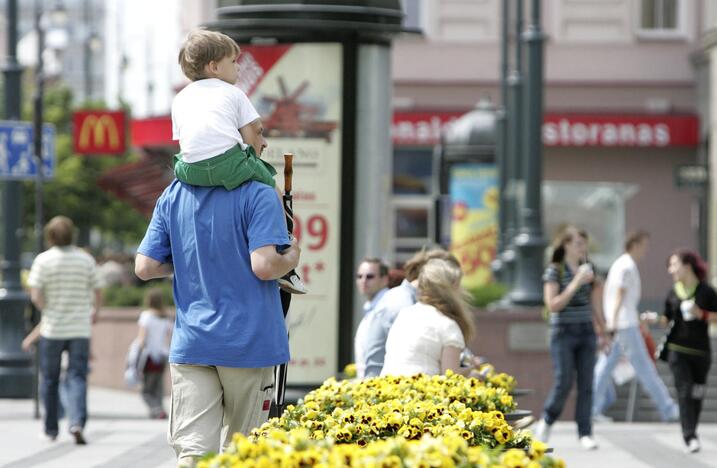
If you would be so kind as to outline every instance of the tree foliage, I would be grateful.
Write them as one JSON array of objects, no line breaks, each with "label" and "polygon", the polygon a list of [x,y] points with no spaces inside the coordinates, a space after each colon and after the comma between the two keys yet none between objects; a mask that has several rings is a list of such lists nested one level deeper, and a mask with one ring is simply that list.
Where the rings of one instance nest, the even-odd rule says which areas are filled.
[{"label": "tree foliage", "polygon": [[[44,96],[44,122],[54,124],[56,129],[56,160],[55,177],[43,183],[44,199],[44,221],[58,215],[66,215],[74,221],[80,232],[79,245],[88,245],[90,231],[94,230],[101,233],[103,244],[121,247],[139,242],[147,224],[147,220],[130,206],[113,195],[101,189],[97,183],[102,174],[115,167],[136,160],[137,156],[130,152],[120,156],[85,156],[74,153],[72,149],[72,123],[73,103],[70,89],[60,84],[55,84],[47,87]],[[34,200],[35,182],[26,182],[24,193],[24,228],[30,238],[34,227],[35,205]],[[31,120],[32,116],[31,100],[26,99],[23,114],[24,120]],[[93,102],[82,106],[86,108],[106,108],[102,102]]]}]

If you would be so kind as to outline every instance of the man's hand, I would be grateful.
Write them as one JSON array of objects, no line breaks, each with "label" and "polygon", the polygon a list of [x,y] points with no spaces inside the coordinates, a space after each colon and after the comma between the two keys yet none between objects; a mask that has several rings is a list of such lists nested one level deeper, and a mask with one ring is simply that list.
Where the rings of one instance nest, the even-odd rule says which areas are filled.
[{"label": "man's hand", "polygon": [[295,262],[291,269],[297,268],[300,257],[301,250],[298,244],[298,240],[295,237],[291,236],[290,244],[289,248],[285,249],[281,254],[283,256],[290,256],[293,260],[295,257]]},{"label": "man's hand", "polygon": [[598,349],[604,351],[606,354],[609,353],[610,349],[613,344],[614,338],[614,330],[606,330],[605,332],[598,335]]},{"label": "man's hand", "polygon": [[22,340],[21,347],[23,351],[28,352],[31,350],[34,344],[34,341],[31,336],[27,336]]}]

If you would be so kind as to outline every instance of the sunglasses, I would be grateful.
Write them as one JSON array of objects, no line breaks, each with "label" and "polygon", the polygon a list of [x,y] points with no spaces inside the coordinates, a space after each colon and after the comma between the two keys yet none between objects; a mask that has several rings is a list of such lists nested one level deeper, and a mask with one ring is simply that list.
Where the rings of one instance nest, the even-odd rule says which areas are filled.
[{"label": "sunglasses", "polygon": [[367,274],[363,275],[361,274],[357,274],[356,277],[358,279],[366,278],[368,280],[374,279],[377,276],[374,274]]}]

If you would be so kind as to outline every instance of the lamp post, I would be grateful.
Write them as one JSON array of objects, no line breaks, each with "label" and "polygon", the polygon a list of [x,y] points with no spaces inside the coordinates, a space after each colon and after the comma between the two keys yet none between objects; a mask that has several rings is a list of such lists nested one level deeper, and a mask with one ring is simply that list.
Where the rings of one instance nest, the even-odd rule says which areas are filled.
[{"label": "lamp post", "polygon": [[506,217],[505,234],[506,242],[500,258],[504,267],[503,279],[510,289],[514,287],[516,271],[516,258],[515,237],[518,233],[520,204],[519,199],[522,183],[521,157],[522,139],[523,92],[523,70],[522,47],[520,39],[523,26],[523,0],[516,0],[515,29],[515,56],[513,66],[507,77],[507,137],[506,154],[507,158]]},{"label": "lamp post", "polygon": [[[20,283],[21,217],[22,196],[21,182],[8,180],[3,183],[2,207],[3,211],[3,228],[4,260],[1,265],[2,277],[0,284],[0,398],[26,398],[32,395],[33,374],[30,355],[21,351],[21,343],[25,333],[25,308],[29,300]],[[21,107],[21,68],[17,60],[18,26],[18,15],[17,0],[7,0],[6,5],[7,35],[7,56],[2,68],[5,84],[5,120],[19,120]]]},{"label": "lamp post", "polygon": [[507,244],[506,226],[507,222],[507,187],[508,183],[507,160],[507,144],[508,138],[506,120],[507,95],[508,49],[509,1],[502,1],[501,6],[501,34],[500,67],[501,74],[500,87],[501,102],[496,112],[496,157],[498,165],[499,183],[498,237],[497,253],[496,258],[491,265],[494,276],[500,281],[504,281],[504,268],[501,255]]},{"label": "lamp post", "polygon": [[525,143],[522,151],[525,184],[522,207],[520,215],[520,232],[515,238],[517,255],[515,284],[509,296],[513,303],[521,305],[539,305],[543,303],[541,274],[543,267],[543,255],[546,244],[542,227],[542,137],[541,132],[543,116],[543,44],[544,38],[540,22],[541,4],[540,0],[532,0],[531,13],[531,23],[522,37],[527,47],[527,85],[525,91]]}]

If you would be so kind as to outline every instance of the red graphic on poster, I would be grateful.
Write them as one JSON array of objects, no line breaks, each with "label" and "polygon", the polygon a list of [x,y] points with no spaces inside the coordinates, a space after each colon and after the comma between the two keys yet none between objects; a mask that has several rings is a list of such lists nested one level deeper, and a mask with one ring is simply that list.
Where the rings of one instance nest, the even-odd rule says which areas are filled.
[{"label": "red graphic on poster", "polygon": [[272,105],[272,112],[264,120],[264,125],[269,136],[284,137],[317,138],[321,138],[331,142],[331,132],[337,128],[337,121],[320,121],[315,118],[320,112],[319,106],[300,102],[299,98],[310,84],[307,80],[302,81],[296,89],[289,93],[283,76],[278,76],[278,81],[282,96],[263,96],[262,100]]}]

